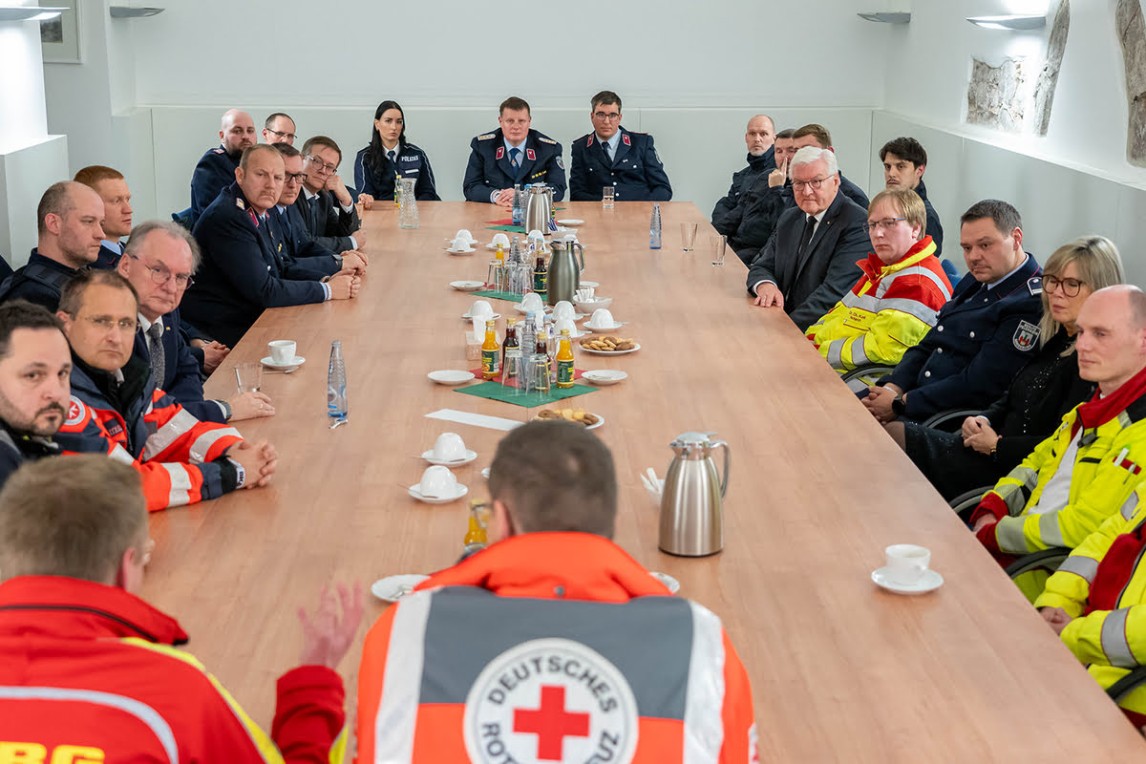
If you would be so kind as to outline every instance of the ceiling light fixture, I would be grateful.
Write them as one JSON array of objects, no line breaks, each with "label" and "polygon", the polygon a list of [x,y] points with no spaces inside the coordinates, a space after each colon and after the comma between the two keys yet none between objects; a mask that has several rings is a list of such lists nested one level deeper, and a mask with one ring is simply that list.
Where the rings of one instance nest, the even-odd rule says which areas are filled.
[{"label": "ceiling light fixture", "polygon": [[856,14],[860,17],[868,21],[880,23],[899,24],[905,24],[910,22],[912,13],[908,12],[867,12]]},{"label": "ceiling light fixture", "polygon": [[1046,24],[1046,15],[1026,15],[1014,14],[1010,15],[967,17],[967,21],[977,26],[987,29],[1014,31],[1030,31],[1044,28]]},{"label": "ceiling light fixture", "polygon": [[0,10],[0,22],[43,21],[54,19],[60,16],[66,8],[60,7],[18,6],[2,6]]}]

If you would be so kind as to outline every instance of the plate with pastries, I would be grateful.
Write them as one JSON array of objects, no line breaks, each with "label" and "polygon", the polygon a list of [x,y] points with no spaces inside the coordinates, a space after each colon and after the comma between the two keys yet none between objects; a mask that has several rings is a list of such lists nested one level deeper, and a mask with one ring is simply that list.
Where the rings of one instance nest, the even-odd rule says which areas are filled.
[{"label": "plate with pastries", "polygon": [[534,421],[567,421],[583,425],[587,429],[591,430],[603,426],[605,419],[601,415],[579,409],[569,408],[561,408],[557,409],[545,409],[538,412],[534,417]]},{"label": "plate with pastries", "polygon": [[631,338],[624,338],[614,335],[600,335],[592,338],[582,340],[578,343],[583,351],[590,354],[603,355],[623,355],[638,351],[641,345]]}]

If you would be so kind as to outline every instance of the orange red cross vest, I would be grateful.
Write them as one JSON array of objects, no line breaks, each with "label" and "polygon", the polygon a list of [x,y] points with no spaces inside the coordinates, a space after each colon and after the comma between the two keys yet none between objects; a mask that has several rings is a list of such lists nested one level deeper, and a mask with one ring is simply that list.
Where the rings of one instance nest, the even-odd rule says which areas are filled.
[{"label": "orange red cross vest", "polygon": [[757,741],[751,690],[744,668],[716,616],[697,604],[670,595],[665,587],[610,540],[587,533],[529,533],[504,540],[423,582],[416,592],[385,612],[366,637],[359,679],[358,722],[359,762],[639,762],[757,762]]}]

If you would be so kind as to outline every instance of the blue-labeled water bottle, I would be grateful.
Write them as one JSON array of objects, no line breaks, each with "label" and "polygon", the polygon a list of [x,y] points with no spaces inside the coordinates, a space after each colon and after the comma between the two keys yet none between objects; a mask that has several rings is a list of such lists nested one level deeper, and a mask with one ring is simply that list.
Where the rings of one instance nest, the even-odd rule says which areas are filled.
[{"label": "blue-labeled water bottle", "polygon": [[511,221],[512,225],[517,226],[523,225],[524,216],[523,203],[524,196],[520,183],[515,183],[512,206]]},{"label": "blue-labeled water bottle", "polygon": [[348,414],[347,379],[344,359],[340,340],[333,340],[328,368],[328,382],[327,399],[328,415],[334,424],[347,422]]},{"label": "blue-labeled water bottle", "polygon": [[662,246],[662,224],[661,213],[659,204],[654,204],[651,219],[649,236],[650,234],[650,249],[660,249]]}]

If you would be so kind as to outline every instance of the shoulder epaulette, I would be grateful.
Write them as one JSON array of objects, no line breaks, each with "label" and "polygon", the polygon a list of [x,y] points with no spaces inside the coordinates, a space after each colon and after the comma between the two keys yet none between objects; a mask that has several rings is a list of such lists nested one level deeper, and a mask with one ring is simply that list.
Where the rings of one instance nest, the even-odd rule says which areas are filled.
[{"label": "shoulder epaulette", "polygon": [[489,133],[480,135],[476,137],[476,140],[481,141],[490,140],[495,137],[495,132],[491,132]]},{"label": "shoulder epaulette", "polygon": [[557,141],[541,135],[537,136],[539,142],[540,142],[552,145],[557,145]]},{"label": "shoulder epaulette", "polygon": [[216,147],[211,150],[212,153],[217,154],[224,154],[225,150],[221,147]]}]

